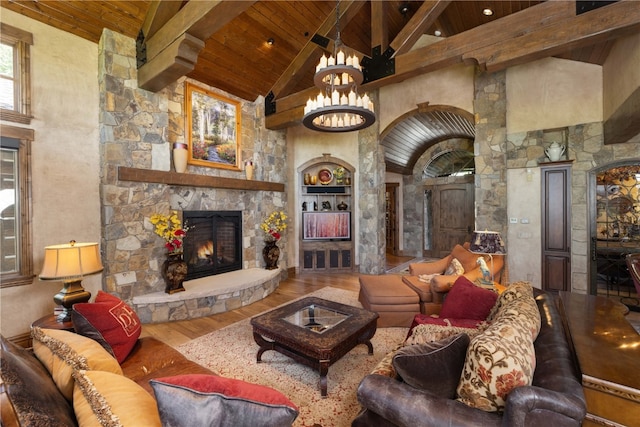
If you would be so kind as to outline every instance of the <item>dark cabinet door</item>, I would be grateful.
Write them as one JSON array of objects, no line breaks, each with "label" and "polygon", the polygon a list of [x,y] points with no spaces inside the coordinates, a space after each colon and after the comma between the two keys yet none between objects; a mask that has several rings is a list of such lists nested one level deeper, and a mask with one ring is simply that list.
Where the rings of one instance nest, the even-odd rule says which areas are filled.
[{"label": "dark cabinet door", "polygon": [[571,289],[570,248],[570,219],[571,187],[570,183],[571,171],[570,165],[566,164],[560,165],[541,166],[542,179],[542,289],[553,291],[567,291]]}]

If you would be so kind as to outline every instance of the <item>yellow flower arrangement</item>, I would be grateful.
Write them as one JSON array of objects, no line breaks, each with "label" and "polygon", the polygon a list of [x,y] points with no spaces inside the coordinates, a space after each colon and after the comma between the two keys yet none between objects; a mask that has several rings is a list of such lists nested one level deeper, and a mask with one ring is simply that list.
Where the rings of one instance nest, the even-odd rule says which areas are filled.
[{"label": "yellow flower arrangement", "polygon": [[274,238],[277,242],[281,237],[281,232],[287,229],[287,215],[282,211],[274,211],[263,221],[260,227],[267,235],[268,238]]},{"label": "yellow flower arrangement", "polygon": [[154,214],[150,217],[150,221],[155,227],[155,233],[165,240],[165,246],[170,253],[181,251],[183,240],[189,228],[187,227],[182,227],[181,221],[178,217],[177,211],[173,211],[171,215],[167,216],[159,214]]}]

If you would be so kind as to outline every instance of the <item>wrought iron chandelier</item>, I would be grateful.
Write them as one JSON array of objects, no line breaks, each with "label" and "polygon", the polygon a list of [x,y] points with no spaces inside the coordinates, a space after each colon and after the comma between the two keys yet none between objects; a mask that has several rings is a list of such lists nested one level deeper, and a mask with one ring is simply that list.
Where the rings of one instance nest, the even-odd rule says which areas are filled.
[{"label": "wrought iron chandelier", "polygon": [[336,37],[333,54],[328,57],[324,54],[320,59],[314,78],[314,84],[321,90],[316,98],[311,98],[307,101],[304,111],[303,124],[309,129],[326,132],[348,132],[362,129],[372,125],[375,121],[374,105],[367,94],[360,96],[358,92],[358,86],[363,82],[363,75],[359,60],[355,54],[347,56],[343,50],[343,45],[340,37],[339,16],[339,0],[336,6]]}]

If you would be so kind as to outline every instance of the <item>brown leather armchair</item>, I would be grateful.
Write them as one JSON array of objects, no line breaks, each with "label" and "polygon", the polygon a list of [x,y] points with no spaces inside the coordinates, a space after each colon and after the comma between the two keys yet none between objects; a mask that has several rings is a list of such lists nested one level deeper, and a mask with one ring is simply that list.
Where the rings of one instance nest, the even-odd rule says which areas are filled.
[{"label": "brown leather armchair", "polygon": [[[469,242],[462,245],[456,245],[450,254],[443,258],[435,261],[414,263],[409,265],[409,276],[403,276],[403,282],[417,293],[420,298],[421,314],[439,314],[444,297],[460,275],[448,275],[444,274],[454,258],[458,260],[464,269],[463,276],[473,282],[480,280],[483,276],[481,269],[477,262],[479,257],[483,256],[495,282],[500,282],[501,275],[504,264],[504,255],[493,255],[492,262],[488,255],[475,254],[469,251]],[[420,275],[434,275],[431,279],[430,283],[420,280]]]}]

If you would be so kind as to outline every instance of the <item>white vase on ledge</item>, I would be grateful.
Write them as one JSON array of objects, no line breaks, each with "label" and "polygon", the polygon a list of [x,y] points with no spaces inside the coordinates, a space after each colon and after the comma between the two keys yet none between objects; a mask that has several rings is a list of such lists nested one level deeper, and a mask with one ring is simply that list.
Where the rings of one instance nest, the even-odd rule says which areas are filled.
[{"label": "white vase on ledge", "polygon": [[253,180],[254,174],[254,166],[253,162],[249,160],[245,162],[245,171],[247,180]]},{"label": "white vase on ledge", "polygon": [[175,171],[179,173],[183,173],[186,171],[187,167],[188,152],[188,148],[187,144],[181,143],[173,143],[173,160]]}]

